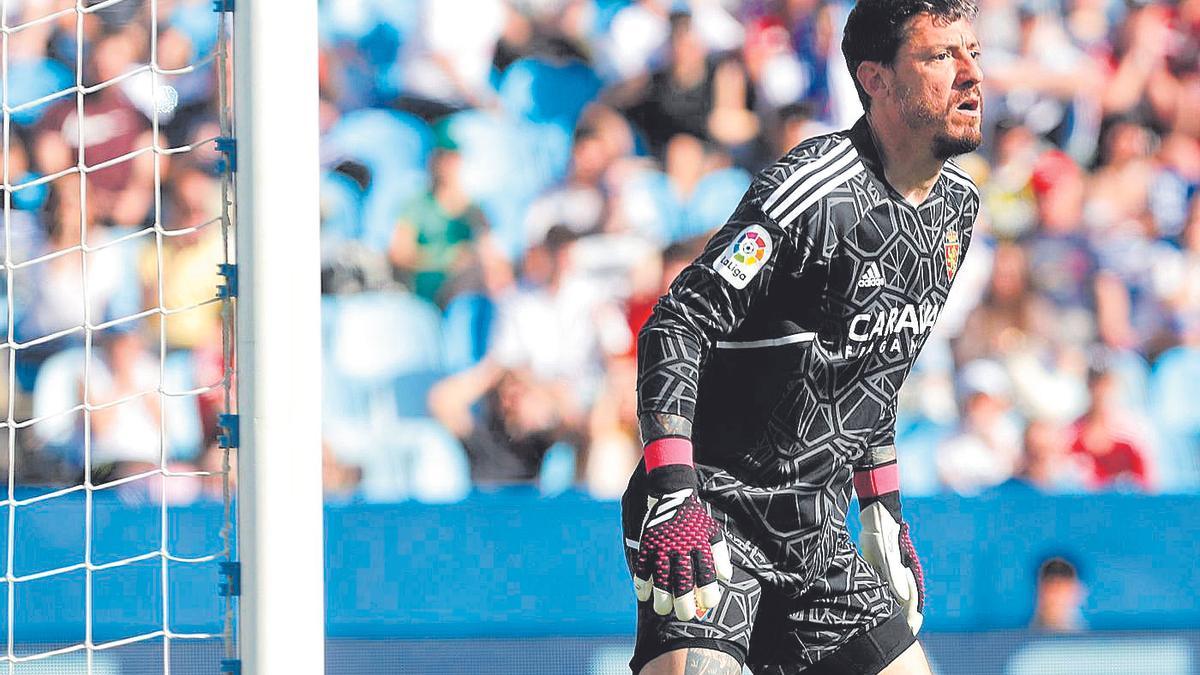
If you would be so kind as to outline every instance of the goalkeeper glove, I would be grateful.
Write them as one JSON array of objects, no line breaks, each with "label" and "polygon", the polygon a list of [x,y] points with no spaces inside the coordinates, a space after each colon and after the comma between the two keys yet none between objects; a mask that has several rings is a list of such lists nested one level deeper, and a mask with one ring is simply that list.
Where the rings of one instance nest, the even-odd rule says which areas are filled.
[{"label": "goalkeeper glove", "polygon": [[898,471],[894,461],[889,464],[856,471],[854,481],[860,504],[860,517],[862,528],[859,539],[859,548],[863,557],[887,583],[900,604],[915,636],[923,622],[924,598],[925,594],[922,568],[909,535],[909,527],[902,517],[899,495]]},{"label": "goalkeeper glove", "polygon": [[[639,601],[652,601],[653,610],[660,615],[674,614],[680,621],[687,621],[718,604],[721,594],[718,580],[728,581],[733,576],[728,547],[720,528],[698,496],[698,477],[690,461],[690,442],[685,439],[665,438],[647,445],[647,510],[642,522],[636,550],[630,557],[636,595]],[[673,446],[675,453],[685,449],[688,463],[659,464],[656,460],[663,457],[663,446]],[[664,455],[679,457],[668,451]]]}]

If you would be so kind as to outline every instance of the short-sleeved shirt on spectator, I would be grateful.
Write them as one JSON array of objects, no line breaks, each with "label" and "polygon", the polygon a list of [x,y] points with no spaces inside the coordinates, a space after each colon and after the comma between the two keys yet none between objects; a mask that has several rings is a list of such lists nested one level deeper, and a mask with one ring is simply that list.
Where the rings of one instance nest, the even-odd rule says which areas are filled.
[{"label": "short-sleeved shirt on spectator", "polygon": [[484,228],[484,215],[477,207],[471,206],[459,215],[449,214],[429,193],[412,200],[401,213],[400,222],[408,224],[416,230],[420,261],[412,276],[413,292],[429,301],[436,301],[443,286],[450,276],[455,259],[460,253],[459,245],[474,240],[476,230]]}]

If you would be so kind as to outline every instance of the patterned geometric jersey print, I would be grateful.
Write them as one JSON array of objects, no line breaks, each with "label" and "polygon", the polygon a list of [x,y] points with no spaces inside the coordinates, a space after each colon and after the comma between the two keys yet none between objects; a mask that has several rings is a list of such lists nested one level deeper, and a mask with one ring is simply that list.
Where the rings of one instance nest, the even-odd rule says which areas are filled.
[{"label": "patterned geometric jersey print", "polygon": [[807,140],[759,174],[724,227],[710,240],[702,254],[677,277],[639,336],[639,412],[669,413],[691,419],[695,458],[702,480],[701,496],[731,533],[735,562],[747,567],[801,575],[795,581],[809,581],[827,567],[845,533],[852,470],[867,448],[893,444],[897,393],[929,335],[969,245],[979,206],[979,193],[966,172],[947,161],[931,193],[919,207],[908,203],[884,180],[882,165],[864,118],[849,130]]}]

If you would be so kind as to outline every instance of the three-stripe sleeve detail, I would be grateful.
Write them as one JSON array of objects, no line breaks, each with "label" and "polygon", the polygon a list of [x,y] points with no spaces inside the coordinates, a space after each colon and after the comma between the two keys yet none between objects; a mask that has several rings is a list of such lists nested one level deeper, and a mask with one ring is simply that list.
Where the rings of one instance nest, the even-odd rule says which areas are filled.
[{"label": "three-stripe sleeve detail", "polygon": [[773,190],[763,204],[763,211],[782,226],[786,226],[825,195],[865,169],[850,139],[846,137],[820,156],[798,168]]}]

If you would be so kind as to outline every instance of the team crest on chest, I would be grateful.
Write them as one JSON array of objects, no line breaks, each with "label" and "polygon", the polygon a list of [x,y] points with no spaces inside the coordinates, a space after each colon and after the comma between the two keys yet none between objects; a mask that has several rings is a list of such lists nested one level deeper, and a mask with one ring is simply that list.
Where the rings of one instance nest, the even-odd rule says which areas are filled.
[{"label": "team crest on chest", "polygon": [[945,258],[948,280],[952,281],[956,273],[959,263],[961,248],[958,230],[951,224],[946,227],[943,246]]}]

